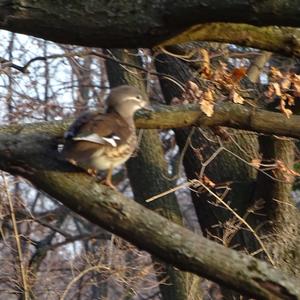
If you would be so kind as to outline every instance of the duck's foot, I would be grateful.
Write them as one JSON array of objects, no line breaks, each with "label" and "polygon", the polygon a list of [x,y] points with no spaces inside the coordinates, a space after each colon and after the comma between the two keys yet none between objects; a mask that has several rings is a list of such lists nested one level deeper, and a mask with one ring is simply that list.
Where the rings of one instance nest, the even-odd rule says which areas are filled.
[{"label": "duck's foot", "polygon": [[73,159],[68,159],[67,161],[71,164],[75,166],[78,166],[77,161]]},{"label": "duck's foot", "polygon": [[96,177],[98,173],[97,170],[90,168],[86,170],[89,175],[95,177]]},{"label": "duck's foot", "polygon": [[117,190],[117,188],[113,185],[112,180],[112,170],[109,170],[105,178],[103,180],[103,176],[101,176],[100,172],[97,171],[97,170],[90,168],[86,170],[89,175],[95,178],[97,183],[100,183],[105,185],[113,189],[113,190]]},{"label": "duck's foot", "polygon": [[107,177],[101,181],[101,184],[103,184],[107,186],[116,191],[117,191],[117,189],[113,184],[111,180],[112,179]]},{"label": "duck's foot", "polygon": [[117,188],[113,185],[112,180],[112,166],[108,171],[106,178],[102,181],[102,184],[104,184],[116,191],[117,191]]}]

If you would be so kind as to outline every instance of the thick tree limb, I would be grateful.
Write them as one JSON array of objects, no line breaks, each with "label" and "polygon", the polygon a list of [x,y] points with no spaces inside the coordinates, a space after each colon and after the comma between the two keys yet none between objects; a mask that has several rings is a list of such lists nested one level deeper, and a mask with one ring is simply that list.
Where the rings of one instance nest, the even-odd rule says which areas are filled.
[{"label": "thick tree limb", "polygon": [[[160,105],[155,108],[155,112],[143,111],[138,112],[135,119],[137,128],[150,129],[162,129],[179,128],[191,126],[206,126],[208,127],[221,126],[251,131],[261,133],[278,135],[296,138],[300,138],[300,116],[292,115],[289,119],[283,113],[272,112],[261,109],[257,109],[244,105],[235,104],[228,102],[223,102],[215,105],[215,111],[212,117],[207,117],[200,109],[199,105],[188,105],[170,106]],[[63,121],[45,122],[39,122],[25,125],[31,128],[32,132],[44,127],[49,128],[49,135],[54,129],[56,136],[62,138],[64,132],[73,120],[71,118]],[[24,125],[16,125],[21,131]]]},{"label": "thick tree limb", "polygon": [[[207,117],[200,109],[199,105],[188,105],[170,106],[160,105],[156,107],[155,112],[141,111],[136,115],[136,124],[137,128],[150,129],[162,129],[179,128],[191,126],[222,126],[268,134],[278,135],[296,138],[300,138],[300,116],[292,115],[289,119],[283,113],[272,112],[262,109],[258,109],[244,105],[235,104],[228,102],[222,102],[215,105],[215,111],[212,117]],[[40,122],[25,125],[33,132],[41,128],[45,127],[49,129],[49,136],[54,129],[56,137],[62,137],[63,133],[70,124],[72,119],[67,120],[50,122]],[[24,125],[16,125],[21,131]]]},{"label": "thick tree limb", "polygon": [[244,105],[239,105],[227,102],[223,102],[215,105],[215,111],[212,117],[208,117],[200,111],[199,105],[169,106],[161,106],[153,113],[146,112],[138,114],[136,121],[137,127],[142,128],[177,128],[194,125],[197,126],[222,126],[253,131],[269,134],[282,135],[291,137],[300,138],[300,116],[293,115],[288,119],[284,114],[258,109]]},{"label": "thick tree limb", "polygon": [[299,57],[300,55],[300,30],[293,28],[282,28],[274,26],[265,27],[261,27],[245,24],[221,23],[210,23],[208,24],[201,24],[190,27],[185,31],[174,37],[161,43],[161,46],[164,46],[183,43],[191,41],[213,41],[225,43],[232,43],[244,46],[257,48],[279,53],[283,55]]},{"label": "thick tree limb", "polygon": [[[45,0],[41,1],[29,0],[24,1],[16,0],[1,0],[0,5],[0,28],[16,32],[27,34],[62,43],[83,45],[85,46],[130,48],[141,47],[151,47],[181,32],[194,25],[215,22],[224,22],[245,23],[260,26],[264,25],[291,26],[300,27],[300,0],[276,0],[254,1],[227,0],[222,1],[216,0],[189,0],[185,1],[163,0],[143,0],[134,2],[126,1],[106,1],[102,0],[72,1]],[[252,47],[256,46],[253,39]]]},{"label": "thick tree limb", "polygon": [[300,291],[297,280],[285,275],[281,272],[272,268],[264,262],[260,262],[252,257],[224,247],[206,239],[166,219],[104,186],[96,183],[94,179],[59,159],[56,147],[61,131],[60,127],[55,125],[48,127],[46,123],[42,123],[37,129],[30,125],[4,127],[0,129],[0,168],[12,174],[22,176],[30,181],[39,189],[62,202],[66,206],[98,225],[122,237],[159,258],[179,268],[208,278],[258,299],[300,299]]}]

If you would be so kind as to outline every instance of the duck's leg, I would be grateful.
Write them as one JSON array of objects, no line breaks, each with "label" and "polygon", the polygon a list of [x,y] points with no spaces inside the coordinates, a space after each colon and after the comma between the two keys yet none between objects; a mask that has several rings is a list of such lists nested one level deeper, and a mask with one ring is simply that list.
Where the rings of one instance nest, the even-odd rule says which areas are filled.
[{"label": "duck's leg", "polygon": [[117,190],[117,188],[113,185],[112,180],[112,175],[113,167],[111,166],[108,171],[105,179],[103,182],[103,184],[104,184],[115,190]]}]

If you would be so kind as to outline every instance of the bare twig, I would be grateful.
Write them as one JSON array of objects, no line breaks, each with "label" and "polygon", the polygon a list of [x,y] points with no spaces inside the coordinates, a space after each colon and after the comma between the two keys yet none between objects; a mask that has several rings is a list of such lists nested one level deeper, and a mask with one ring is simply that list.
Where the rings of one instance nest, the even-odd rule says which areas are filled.
[{"label": "bare twig", "polygon": [[109,267],[106,267],[102,265],[95,265],[97,266],[93,266],[86,269],[81,272],[70,281],[65,290],[60,298],[60,300],[64,300],[66,297],[66,296],[74,283],[75,283],[80,279],[86,274],[92,271],[97,270],[110,270]]},{"label": "bare twig", "polygon": [[270,262],[274,267],[275,263],[262,241],[255,231],[249,224],[249,223],[244,220],[241,216],[216,194],[204,184],[200,181],[196,180],[193,180],[194,184],[196,185],[200,185],[209,193],[213,196],[237,218],[242,224],[244,224],[255,237],[263,250],[267,256]]},{"label": "bare twig", "polygon": [[147,202],[148,203],[153,201],[157,199],[167,195],[176,191],[183,188],[188,187],[194,184],[192,183],[194,182],[186,182],[182,184],[166,191],[156,195],[152,197],[145,200],[145,202]]},{"label": "bare twig", "polygon": [[20,238],[18,231],[17,224],[12,201],[10,193],[8,189],[8,184],[4,172],[0,172],[3,180],[3,185],[4,191],[8,200],[11,218],[17,249],[19,263],[22,283],[24,295],[24,300],[29,300],[29,287],[27,281],[27,271],[24,265],[23,256],[21,245]]}]

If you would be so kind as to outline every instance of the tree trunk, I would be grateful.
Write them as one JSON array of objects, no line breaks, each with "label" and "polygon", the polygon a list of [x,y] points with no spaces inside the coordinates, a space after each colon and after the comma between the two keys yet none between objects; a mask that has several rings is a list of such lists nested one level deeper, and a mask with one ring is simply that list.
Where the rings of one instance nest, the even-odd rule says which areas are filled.
[{"label": "tree trunk", "polygon": [[[246,165],[245,162],[251,163],[251,159],[260,161],[257,151],[258,147],[256,136],[247,132],[235,131],[235,141],[239,146],[224,142],[222,144],[236,156],[234,157],[228,152],[222,152],[206,167],[205,174],[215,183],[231,181],[229,194],[226,198],[232,208],[235,208],[240,216],[248,215],[246,220],[263,238],[266,234],[269,238],[263,240],[264,250],[260,256],[294,275],[299,276],[299,213],[295,207],[295,203],[291,199],[291,189],[293,181],[293,168],[294,146],[293,142],[282,138],[276,138],[265,136],[260,137],[260,150],[263,154],[263,164],[275,164],[274,170],[266,174],[259,172],[256,183],[256,172],[251,165]],[[220,222],[225,225],[231,215],[209,204],[214,201],[210,195],[205,193],[194,193],[193,198],[200,224],[206,235],[217,237],[226,245],[238,245],[241,249],[245,248],[250,253],[261,248],[262,244],[255,239],[252,234],[244,230],[237,238],[226,234],[226,228],[220,228],[213,226]],[[183,161],[187,175],[189,179],[196,178],[202,167],[198,157],[205,162],[220,146],[215,143],[208,143],[207,138],[197,132],[191,137],[192,148],[188,148]],[[170,75],[182,82],[192,79],[185,64],[165,55],[158,55],[156,64],[159,72]],[[184,149],[189,134],[186,130],[176,129],[176,137],[181,149]],[[173,86],[173,94],[166,93],[166,100],[170,101],[173,97],[179,97],[181,92]],[[162,88],[171,84],[166,80],[161,80]],[[254,214],[248,214],[247,210],[254,210]],[[211,137],[206,130],[205,135]],[[224,239],[227,235],[229,243]],[[172,90],[167,86],[167,92]],[[173,66],[168,69],[168,65]]]},{"label": "tree trunk", "polygon": [[[230,202],[230,206],[237,209],[240,215],[243,215],[251,202],[256,173],[254,169],[238,158],[223,150],[216,158],[209,163],[205,169],[205,175],[216,184],[225,184],[228,182],[231,190],[225,200]],[[188,179],[194,179],[198,177],[202,168],[202,163],[209,159],[221,146],[206,128],[201,132],[196,129],[191,138],[191,143],[192,147],[188,147],[185,153],[183,161]],[[218,206],[214,205],[215,201],[211,195],[205,191],[202,192],[192,193],[193,200],[199,221],[204,234],[211,237],[223,238],[224,228],[219,228],[215,226],[220,222],[224,222],[233,216],[231,213]],[[173,57],[164,54],[157,57],[156,64],[158,71],[170,75],[181,83],[184,83],[192,78],[191,72],[186,64]],[[230,140],[229,142],[223,141],[224,147],[238,156],[249,161],[249,157],[252,158],[257,156],[257,143],[255,135],[245,132],[234,136],[235,143]],[[161,79],[161,84],[165,99],[169,104],[173,97],[180,97],[182,92],[179,88],[170,81]],[[180,148],[184,149],[188,140],[190,129],[175,129],[176,139]],[[206,137],[209,136],[216,141],[211,143]]]},{"label": "tree trunk", "polygon": [[[141,204],[159,213],[168,219],[178,224],[183,225],[181,213],[174,193],[163,197],[151,203],[147,204],[145,200],[150,197],[161,193],[174,187],[174,183],[167,179],[168,174],[167,167],[159,135],[157,130],[143,130],[137,154],[127,162],[127,168],[129,177],[133,191],[135,200]],[[160,262],[159,265],[154,264],[158,275],[158,280],[163,283],[159,285],[163,299],[178,300],[191,299],[201,299],[200,277],[177,270],[170,265]],[[123,68],[118,63],[111,61],[106,62],[108,76],[111,86],[115,86],[126,83],[136,86],[146,95],[146,91],[141,73],[135,71],[134,75]],[[110,50],[116,58],[125,62],[140,65],[141,63],[136,51]]]},{"label": "tree trunk", "polygon": [[269,237],[265,242],[274,260],[276,266],[296,276],[300,276],[300,241],[299,234],[300,230],[299,219],[299,212],[295,206],[295,202],[291,195],[294,176],[293,171],[295,146],[294,141],[286,138],[281,138],[270,136],[262,136],[260,139],[260,149],[263,154],[262,160],[262,164],[273,165],[270,171],[263,173],[259,173],[256,187],[255,200],[263,200],[265,204],[263,211],[264,217],[260,218],[264,225],[262,228],[262,233]]}]

